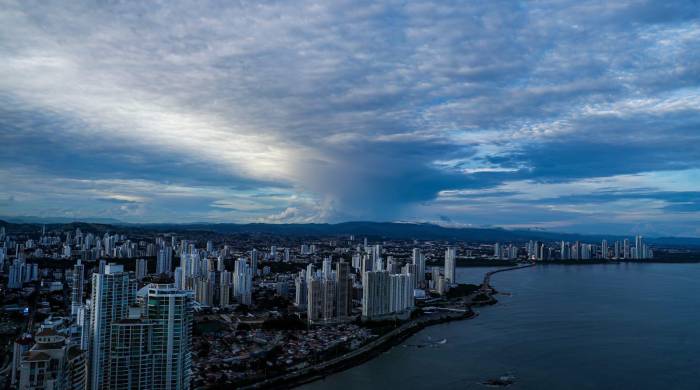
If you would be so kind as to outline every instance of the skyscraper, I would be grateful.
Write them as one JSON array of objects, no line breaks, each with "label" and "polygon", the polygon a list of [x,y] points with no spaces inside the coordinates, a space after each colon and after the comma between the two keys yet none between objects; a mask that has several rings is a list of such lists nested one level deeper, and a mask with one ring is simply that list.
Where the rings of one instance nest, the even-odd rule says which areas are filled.
[{"label": "skyscraper", "polygon": [[302,308],[306,308],[308,298],[308,294],[306,276],[306,271],[301,270],[298,275],[295,279],[295,306]]},{"label": "skyscraper", "polygon": [[362,318],[369,320],[375,319],[389,313],[390,295],[389,273],[385,271],[368,271],[363,273],[362,284],[363,289],[362,304]]},{"label": "skyscraper", "polygon": [[96,273],[92,275],[92,288],[90,314],[89,360],[89,370],[88,381],[90,389],[96,390],[110,387],[108,367],[112,342],[111,337],[111,325],[117,321],[128,317],[130,305],[134,303],[135,297],[135,283],[123,269],[123,265],[107,264],[103,273]]},{"label": "skyscraper", "polygon": [[128,317],[115,321],[111,326],[111,336],[112,344],[110,349],[108,370],[109,388],[116,390],[149,389],[153,388],[153,379],[155,358],[152,349],[153,325],[142,318],[142,307],[131,307]]},{"label": "skyscraper", "polygon": [[170,275],[172,268],[172,247],[166,246],[158,251],[156,269],[156,274],[161,274]]},{"label": "skyscraper", "polygon": [[193,318],[192,307],[192,292],[179,290],[168,284],[149,284],[137,292],[138,306],[130,306],[128,316],[111,324],[112,344],[110,350],[107,374],[110,389],[177,390],[191,388],[191,331]]},{"label": "skyscraper", "polygon": [[321,322],[325,323],[334,322],[349,315],[351,294],[349,276],[349,264],[341,261],[337,263],[335,273],[332,272],[331,263],[331,258],[325,258],[323,264],[323,266],[320,278],[313,272],[313,267],[311,264],[307,269],[307,284],[306,288],[307,296],[307,320],[310,322]]},{"label": "skyscraper", "polygon": [[336,316],[340,319],[344,318],[350,315],[350,313],[352,306],[352,286],[350,276],[350,268],[349,264],[341,260],[336,265],[336,274],[335,272],[336,280],[337,292],[336,296],[337,300],[336,309]]},{"label": "skyscraper", "polygon": [[230,294],[232,283],[232,276],[230,272],[225,270],[220,272],[219,295],[219,305],[222,307],[228,306],[230,303]]},{"label": "skyscraper", "polygon": [[425,279],[425,257],[419,248],[414,248],[412,255],[412,262],[416,267],[416,275],[417,281],[419,285],[424,283]]},{"label": "skyscraper", "polygon": [[75,317],[83,303],[84,267],[79,258],[74,266],[72,278],[71,291],[71,315]]},{"label": "skyscraper", "polygon": [[397,313],[402,312],[414,306],[413,292],[414,286],[414,280],[413,282],[414,275],[408,274],[389,275],[389,307],[388,309],[390,313]]},{"label": "skyscraper", "polygon": [[147,275],[147,263],[146,259],[137,259],[136,262],[136,279],[139,281],[143,280]]},{"label": "skyscraper", "polygon": [[10,266],[8,281],[8,289],[21,289],[23,285],[24,281],[23,272],[24,274],[25,265],[23,261],[17,258]]},{"label": "skyscraper", "polygon": [[235,298],[242,304],[250,305],[252,302],[252,270],[243,257],[235,262],[233,286]]},{"label": "skyscraper", "polygon": [[259,255],[257,249],[253,248],[250,253],[251,261],[251,266],[253,277],[257,277],[258,265],[258,257]]},{"label": "skyscraper", "polygon": [[151,284],[145,287],[147,294],[144,304],[144,314],[153,327],[153,335],[151,341],[151,350],[154,356],[153,377],[152,390],[189,390],[191,380],[191,342],[193,317],[192,300],[192,293],[188,291],[177,290],[171,285]]},{"label": "skyscraper", "polygon": [[321,318],[321,314],[323,309],[323,296],[321,286],[321,279],[312,276],[306,279],[307,285],[307,321],[311,323],[316,321]]},{"label": "skyscraper", "polygon": [[645,254],[645,250],[644,246],[645,246],[643,238],[640,234],[635,237],[635,255],[636,253],[635,259],[641,259],[646,258]]},{"label": "skyscraper", "polygon": [[456,283],[455,269],[456,265],[456,249],[453,247],[448,247],[445,252],[445,262],[444,269],[445,279],[448,284],[452,284]]}]

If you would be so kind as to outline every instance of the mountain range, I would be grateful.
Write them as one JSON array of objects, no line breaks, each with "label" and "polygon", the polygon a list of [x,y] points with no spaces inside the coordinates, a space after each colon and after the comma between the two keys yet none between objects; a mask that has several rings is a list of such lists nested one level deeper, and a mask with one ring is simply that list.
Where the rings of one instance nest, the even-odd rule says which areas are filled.
[{"label": "mountain range", "polygon": [[[42,223],[46,224],[48,229],[74,229],[78,227],[86,231],[105,232],[109,231],[114,232],[134,230],[142,232],[169,232],[180,233],[197,231],[224,234],[262,234],[296,236],[330,236],[353,235],[357,238],[364,237],[391,239],[410,239],[482,242],[488,243],[499,242],[519,242],[533,240],[550,241],[579,241],[593,243],[606,239],[612,241],[633,238],[628,236],[604,235],[590,235],[554,232],[537,230],[512,230],[497,228],[449,227],[426,223],[372,222],[362,221],[337,223],[277,224],[254,223],[246,224],[222,223],[199,223],[177,224],[168,223],[150,224],[129,224],[113,220],[91,219],[78,222],[61,219],[47,219],[40,224],[31,219],[21,219],[13,218],[11,222],[0,220],[0,226],[5,226],[8,232],[28,231],[40,231]],[[679,246],[700,246],[700,238],[692,237],[646,237],[647,242],[658,245]]]}]

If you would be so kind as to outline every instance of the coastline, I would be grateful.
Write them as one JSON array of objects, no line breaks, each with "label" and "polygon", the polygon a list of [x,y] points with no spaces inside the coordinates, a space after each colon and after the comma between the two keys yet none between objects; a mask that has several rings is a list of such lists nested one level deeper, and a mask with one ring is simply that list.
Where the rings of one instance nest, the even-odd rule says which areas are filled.
[{"label": "coastline", "polygon": [[492,305],[498,302],[493,296],[497,292],[490,286],[490,279],[493,274],[535,266],[534,262],[524,265],[520,265],[487,272],[477,293],[487,294],[488,300],[472,301],[464,312],[452,311],[447,311],[412,320],[385,334],[363,346],[346,354],[328,361],[293,372],[281,375],[241,387],[241,389],[256,389],[279,388],[289,389],[322,379],[331,374],[342,371],[366,362],[399,344],[411,336],[430,326],[449,322],[473,319],[478,316],[478,312],[473,311],[471,307],[478,307]]},{"label": "coastline", "polygon": [[[397,328],[361,347],[344,355],[323,363],[318,364],[304,369],[272,378],[243,387],[240,389],[257,389],[278,388],[291,389],[323,378],[334,373],[342,371],[366,362],[399,344],[409,337],[430,326],[450,322],[475,318],[479,314],[473,311],[466,311],[458,315],[450,312],[428,318],[415,319],[403,324]],[[489,300],[486,304],[493,304]]]}]

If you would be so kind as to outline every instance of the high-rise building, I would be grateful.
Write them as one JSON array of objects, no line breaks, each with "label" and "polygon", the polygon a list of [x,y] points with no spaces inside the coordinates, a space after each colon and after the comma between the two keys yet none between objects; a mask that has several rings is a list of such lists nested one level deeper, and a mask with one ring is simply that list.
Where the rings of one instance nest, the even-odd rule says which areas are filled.
[{"label": "high-rise building", "polygon": [[222,307],[228,306],[230,303],[230,293],[232,285],[232,276],[230,272],[225,270],[220,272],[219,295],[220,295],[219,300],[219,305]]},{"label": "high-rise building", "polygon": [[176,289],[171,285],[151,284],[145,287],[147,294],[144,303],[144,314],[153,327],[153,335],[151,341],[151,350],[154,355],[153,383],[151,390],[189,390],[191,383],[191,342],[193,317],[192,296],[191,292]]},{"label": "high-rise building", "polygon": [[602,240],[601,247],[601,258],[606,259],[609,257],[609,251],[608,244],[607,240]]},{"label": "high-rise building", "polygon": [[175,288],[180,290],[184,290],[184,275],[182,267],[176,267],[174,274],[174,280]]},{"label": "high-rise building", "polygon": [[251,266],[253,277],[257,277],[259,259],[258,258],[259,254],[257,250],[258,249],[253,248],[250,253],[251,261]]},{"label": "high-rise building", "polygon": [[374,270],[374,267],[372,263],[373,263],[371,257],[366,254],[362,254],[361,264],[361,268],[360,270],[361,274]]},{"label": "high-rise building", "polygon": [[629,259],[631,258],[630,247],[630,243],[628,239],[624,239],[623,244],[623,255],[624,259]]},{"label": "high-rise building", "polygon": [[423,284],[425,280],[425,257],[419,248],[414,248],[412,255],[412,262],[416,267],[416,276],[418,284]]},{"label": "high-rise building", "polygon": [[238,302],[243,304],[250,305],[252,302],[252,270],[244,258],[236,260],[235,265],[233,279],[234,277],[233,283],[234,295]]},{"label": "high-rise building", "polygon": [[107,371],[110,389],[146,389],[162,390],[189,389],[191,385],[191,337],[193,316],[192,309],[192,292],[179,290],[168,284],[149,284],[137,292],[138,306],[131,306],[127,317],[114,322],[111,326],[112,344]]},{"label": "high-rise building", "polygon": [[21,289],[23,285],[24,281],[25,264],[22,260],[16,259],[10,266],[8,281],[8,289]]},{"label": "high-rise building", "polygon": [[307,278],[307,320],[310,322],[314,322],[321,318],[321,314],[323,309],[323,296],[321,286],[321,279],[314,276]]},{"label": "high-rise building", "polygon": [[390,295],[390,290],[389,273],[385,271],[371,271],[363,273],[362,284],[363,289],[362,302],[362,318],[369,320],[376,319],[389,313]]},{"label": "high-rise building", "polygon": [[322,263],[322,277],[325,278],[331,278],[332,276],[332,258],[330,257],[325,257]]},{"label": "high-rise building", "polygon": [[354,253],[356,254],[352,255],[352,268],[356,270],[360,270],[362,266],[362,256],[358,253]]},{"label": "high-rise building", "polygon": [[571,251],[570,244],[567,242],[561,241],[560,248],[560,259],[563,260],[567,260],[571,258]]},{"label": "high-rise building", "polygon": [[195,300],[200,304],[204,306],[213,306],[214,302],[215,280],[213,280],[204,276],[195,276],[194,279],[194,284]]},{"label": "high-rise building", "polygon": [[327,323],[341,320],[348,316],[351,308],[351,287],[349,277],[349,265],[342,261],[336,264],[336,271],[334,274],[331,267],[331,258],[324,259],[322,271],[320,278],[315,274],[311,263],[307,268],[306,293],[307,291],[307,320],[310,322],[318,322]]},{"label": "high-rise building", "polygon": [[83,300],[84,272],[84,265],[82,264],[80,259],[78,259],[76,264],[74,265],[72,274],[71,295],[71,314],[74,318],[77,314],[79,309],[83,304]]},{"label": "high-rise building", "polygon": [[143,319],[141,307],[131,307],[128,317],[115,321],[111,326],[111,336],[112,344],[110,349],[108,370],[109,388],[118,390],[147,389],[153,389],[153,380],[155,357],[152,350],[153,324]]},{"label": "high-rise building", "polygon": [[414,306],[413,292],[414,288],[414,275],[408,274],[398,274],[394,275],[390,275],[389,280],[390,287],[389,298],[389,313],[399,313],[411,308]]},{"label": "high-rise building", "polygon": [[642,259],[646,258],[645,250],[645,246],[643,238],[640,234],[635,237],[635,259]]},{"label": "high-rise building", "polygon": [[306,276],[306,271],[299,271],[298,275],[295,279],[295,306],[303,309],[307,307],[308,294]]},{"label": "high-rise building", "polygon": [[447,284],[453,284],[457,283],[455,271],[456,267],[456,248],[452,247],[448,247],[445,252],[445,262],[444,266],[445,270],[444,269],[445,279]]},{"label": "high-rise building", "polygon": [[2,247],[0,247],[0,270],[3,270],[4,268],[4,263],[7,255],[6,248]]},{"label": "high-rise building", "polygon": [[93,390],[110,388],[108,367],[112,343],[111,336],[111,326],[114,322],[128,317],[129,308],[135,301],[136,283],[124,269],[122,265],[107,264],[103,273],[96,273],[92,275],[92,293],[91,293],[89,350],[88,359],[89,364],[88,375],[88,387]]},{"label": "high-rise building", "polygon": [[136,279],[139,281],[143,280],[147,275],[147,263],[146,259],[137,259],[136,262],[136,269],[135,267],[136,273]]},{"label": "high-rise building", "polygon": [[172,268],[172,247],[166,246],[158,251],[156,269],[156,274],[161,274],[170,275]]},{"label": "high-rise building", "polygon": [[322,298],[321,305],[320,320],[327,322],[334,321],[336,318],[336,314],[337,294],[338,288],[336,280],[325,277],[321,279],[321,292]]},{"label": "high-rise building", "polygon": [[335,271],[337,291],[336,297],[337,299],[336,308],[336,317],[342,319],[350,315],[352,307],[352,283],[350,277],[350,268],[349,264],[341,260],[336,265],[336,273]]}]

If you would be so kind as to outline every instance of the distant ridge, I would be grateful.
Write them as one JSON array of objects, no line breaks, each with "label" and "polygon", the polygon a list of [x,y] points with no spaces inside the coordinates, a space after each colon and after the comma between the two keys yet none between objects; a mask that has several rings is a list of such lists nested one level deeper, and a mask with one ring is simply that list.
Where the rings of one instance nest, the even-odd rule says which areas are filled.
[{"label": "distant ridge", "polygon": [[25,223],[34,224],[66,224],[76,222],[110,224],[123,224],[124,222],[114,218],[98,217],[77,218],[63,217],[48,217],[26,216],[0,216],[0,219],[10,223],[14,223],[21,224]]},{"label": "distant ridge", "polygon": [[[257,223],[245,224],[223,223],[155,224],[98,223],[94,222],[46,223],[49,229],[92,229],[96,231],[121,231],[134,230],[157,233],[170,232],[213,232],[221,234],[263,234],[297,236],[326,236],[355,235],[358,240],[362,237],[393,239],[408,239],[481,242],[487,243],[502,242],[520,242],[532,240],[553,241],[579,241],[592,243],[604,240],[622,240],[632,236],[608,235],[591,235],[553,232],[537,230],[511,230],[497,228],[446,227],[428,223],[408,223],[355,221],[332,224],[324,223],[292,224],[271,224]],[[653,244],[676,246],[700,246],[700,238],[690,237],[646,237],[647,241]],[[0,221],[0,225],[8,227],[9,231],[39,231],[41,223],[22,223],[18,224],[6,221]]]}]

